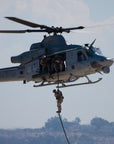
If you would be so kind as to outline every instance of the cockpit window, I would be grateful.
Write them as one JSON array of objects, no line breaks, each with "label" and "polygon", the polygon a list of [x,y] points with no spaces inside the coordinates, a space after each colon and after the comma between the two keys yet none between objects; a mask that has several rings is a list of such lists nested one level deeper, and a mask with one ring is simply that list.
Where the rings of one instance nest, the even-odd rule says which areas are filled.
[{"label": "cockpit window", "polygon": [[99,55],[103,55],[100,49],[98,48],[93,48],[95,53],[95,54]]},{"label": "cockpit window", "polygon": [[92,50],[88,49],[87,48],[86,53],[88,57],[92,57],[94,54],[94,52]]},{"label": "cockpit window", "polygon": [[89,58],[90,57],[94,55],[94,54],[98,55],[102,55],[103,57],[103,55],[100,49],[98,48],[93,47],[90,49],[86,49],[86,52]]},{"label": "cockpit window", "polygon": [[81,51],[80,51],[77,53],[78,61],[85,61],[86,59],[86,58],[85,54]]}]

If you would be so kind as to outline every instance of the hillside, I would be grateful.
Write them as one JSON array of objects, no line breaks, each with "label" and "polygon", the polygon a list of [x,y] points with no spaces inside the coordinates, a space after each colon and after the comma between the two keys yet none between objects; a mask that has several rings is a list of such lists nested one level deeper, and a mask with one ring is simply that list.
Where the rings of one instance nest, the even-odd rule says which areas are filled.
[{"label": "hillside", "polygon": [[[20,129],[8,130],[0,129],[0,144],[55,144],[53,143],[60,144],[66,144],[66,140],[59,121],[58,117],[54,117],[50,119],[45,123],[45,126],[39,129]],[[71,144],[114,144],[114,122],[108,122],[108,121],[101,118],[93,118],[90,123],[89,125],[81,125],[80,122],[80,118],[76,118],[74,121],[70,122],[65,119],[63,120],[64,126],[65,128]]]}]

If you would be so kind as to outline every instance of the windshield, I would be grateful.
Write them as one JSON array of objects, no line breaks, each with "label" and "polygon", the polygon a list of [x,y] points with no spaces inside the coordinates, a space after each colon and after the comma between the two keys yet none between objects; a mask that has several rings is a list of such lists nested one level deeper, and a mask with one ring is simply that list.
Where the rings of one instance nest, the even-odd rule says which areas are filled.
[{"label": "windshield", "polygon": [[101,48],[98,48],[92,47],[92,51],[96,54],[98,55],[102,55],[103,57],[103,54],[101,50],[99,49]]},{"label": "windshield", "polygon": [[103,56],[103,55],[100,49],[98,48],[93,47],[90,49],[86,49],[86,52],[89,57],[92,57],[94,54]]}]

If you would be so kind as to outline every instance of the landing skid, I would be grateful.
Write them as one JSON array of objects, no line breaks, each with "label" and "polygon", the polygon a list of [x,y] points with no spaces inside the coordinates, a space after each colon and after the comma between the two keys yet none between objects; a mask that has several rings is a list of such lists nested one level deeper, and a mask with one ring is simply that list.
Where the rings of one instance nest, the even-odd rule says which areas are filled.
[{"label": "landing skid", "polygon": [[[61,84],[61,86],[57,86],[56,88],[62,88],[74,86],[85,85],[89,84],[93,84],[97,83],[103,79],[101,78],[97,79],[99,80],[93,81],[91,81],[86,75],[86,77],[88,80],[88,82],[82,83],[72,84],[66,85],[65,83],[73,82],[77,80],[69,81],[59,81],[59,84]],[[45,86],[54,85],[58,84],[58,80],[57,82],[47,82],[49,83],[42,82],[42,83],[38,85],[34,85],[33,87],[41,87]]]},{"label": "landing skid", "polygon": [[38,85],[33,85],[33,87],[40,87],[52,85],[58,84],[58,82],[47,82],[49,83],[44,84],[46,83],[42,83]]},{"label": "landing skid", "polygon": [[59,86],[56,87],[58,88],[62,88],[74,86],[85,85],[89,84],[93,84],[97,83],[103,79],[101,78],[97,79],[99,80],[93,81],[88,80],[88,82],[75,84],[65,85],[63,82],[62,86],[57,87]]}]

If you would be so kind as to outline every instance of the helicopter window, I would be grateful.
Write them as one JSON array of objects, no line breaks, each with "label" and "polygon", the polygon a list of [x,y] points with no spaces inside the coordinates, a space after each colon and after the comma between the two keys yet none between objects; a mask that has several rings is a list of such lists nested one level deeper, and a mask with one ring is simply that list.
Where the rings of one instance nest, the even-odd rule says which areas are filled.
[{"label": "helicopter window", "polygon": [[77,54],[78,58],[78,61],[85,61],[86,59],[86,58],[85,54],[81,51],[80,50]]},{"label": "helicopter window", "polygon": [[86,53],[88,57],[92,57],[93,56],[93,52],[92,51],[88,49],[87,51],[86,49]]},{"label": "helicopter window", "polygon": [[100,49],[98,48],[94,48],[95,54],[100,55],[102,55],[103,57],[103,55]]},{"label": "helicopter window", "polygon": [[23,75],[25,73],[22,71],[20,71],[20,74]]},{"label": "helicopter window", "polygon": [[92,47],[92,48],[87,50],[86,52],[89,57],[93,56],[94,54],[98,55],[102,55],[103,57],[103,54],[99,48]]}]

